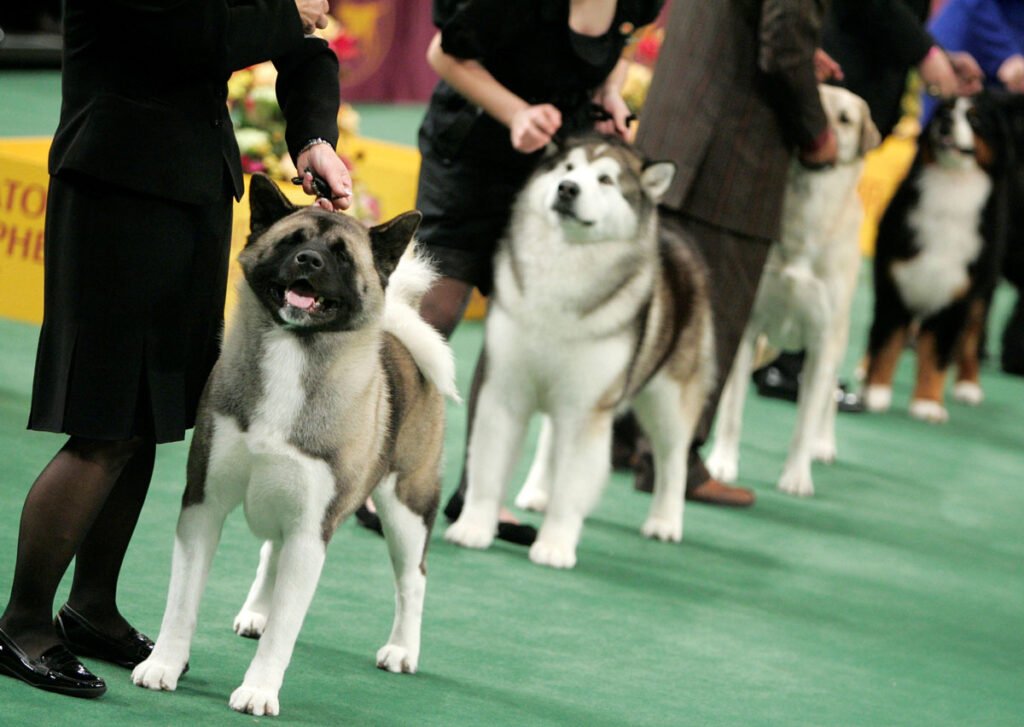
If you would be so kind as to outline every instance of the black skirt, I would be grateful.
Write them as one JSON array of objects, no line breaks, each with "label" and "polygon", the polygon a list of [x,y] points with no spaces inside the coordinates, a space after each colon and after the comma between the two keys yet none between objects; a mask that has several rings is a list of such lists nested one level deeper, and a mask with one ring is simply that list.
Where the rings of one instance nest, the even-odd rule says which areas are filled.
[{"label": "black skirt", "polygon": [[475,109],[442,82],[436,92],[418,134],[421,159],[417,188],[416,208],[424,214],[416,239],[430,254],[439,273],[474,285],[485,295],[489,295],[492,285],[492,258],[508,223],[513,202],[539,160],[541,154],[523,155],[511,148],[508,129]]},{"label": "black skirt", "polygon": [[101,183],[84,176],[63,175],[50,181],[45,234],[45,306],[36,364],[29,428],[104,440],[122,440],[135,436],[153,437],[158,442],[178,441],[194,423],[197,404],[207,377],[219,353],[231,233],[231,198],[227,189],[222,202],[204,206],[177,203]]}]

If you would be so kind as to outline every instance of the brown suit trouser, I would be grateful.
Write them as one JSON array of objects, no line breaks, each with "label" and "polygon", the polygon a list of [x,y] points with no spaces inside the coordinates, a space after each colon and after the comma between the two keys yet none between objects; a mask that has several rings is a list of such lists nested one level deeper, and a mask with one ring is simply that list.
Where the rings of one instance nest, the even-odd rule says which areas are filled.
[{"label": "brown suit trouser", "polygon": [[710,477],[699,451],[709,436],[721,394],[732,366],[737,349],[748,320],[771,242],[768,238],[753,237],[721,228],[664,207],[660,211],[663,234],[685,237],[699,252],[707,266],[716,353],[717,378],[695,432],[689,455],[687,489],[692,489],[706,482]]}]

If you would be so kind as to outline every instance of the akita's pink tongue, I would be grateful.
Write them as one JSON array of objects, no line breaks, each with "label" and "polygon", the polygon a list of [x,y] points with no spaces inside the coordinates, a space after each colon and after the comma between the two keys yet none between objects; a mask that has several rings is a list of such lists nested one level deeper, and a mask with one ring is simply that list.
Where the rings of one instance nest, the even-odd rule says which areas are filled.
[{"label": "akita's pink tongue", "polygon": [[312,297],[298,293],[291,289],[285,291],[285,298],[286,302],[294,307],[306,310],[311,309],[315,303],[315,299]]}]

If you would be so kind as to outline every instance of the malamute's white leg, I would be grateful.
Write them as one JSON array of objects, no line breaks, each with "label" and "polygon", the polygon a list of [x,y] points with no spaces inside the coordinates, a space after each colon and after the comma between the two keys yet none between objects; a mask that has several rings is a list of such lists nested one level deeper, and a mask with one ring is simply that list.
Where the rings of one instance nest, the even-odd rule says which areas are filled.
[{"label": "malamute's white leg", "polygon": [[741,436],[743,411],[756,348],[757,334],[748,326],[744,333],[737,350],[732,368],[722,394],[717,413],[712,451],[705,462],[711,476],[723,482],[735,482],[738,474],[739,449]]},{"label": "malamute's white leg", "polygon": [[418,665],[422,615],[426,583],[425,566],[426,546],[431,524],[412,511],[395,496],[396,475],[388,475],[372,495],[382,523],[394,572],[396,589],[396,607],[392,631],[386,644],[378,650],[376,657],[378,667],[394,673],[415,673]]},{"label": "malamute's white leg", "polygon": [[234,620],[233,627],[237,635],[250,638],[259,638],[265,627],[270,608],[274,582],[276,577],[280,544],[267,539],[260,548],[260,558],[255,577],[244,603]]},{"label": "malamute's white leg", "polygon": [[284,673],[290,661],[298,634],[315,591],[324,560],[326,547],[319,528],[304,526],[285,535],[281,546],[269,617],[259,643],[256,654],[247,671],[242,684],[231,695],[229,703],[233,709],[255,715],[276,715],[280,712],[278,696]]},{"label": "malamute's white leg", "polygon": [[155,690],[175,690],[179,678],[189,658],[190,648],[196,625],[200,601],[225,519],[230,509],[213,500],[208,499],[202,503],[184,507],[179,516],[173,552],[171,574],[166,607],[158,638],[150,656],[134,668],[131,679],[136,685]]},{"label": "malamute's white leg", "polygon": [[643,536],[664,541],[679,542],[683,537],[686,471],[686,461],[695,428],[703,409],[707,394],[698,381],[691,381],[682,386],[676,381],[658,374],[636,398],[634,408],[641,423],[651,440],[654,459],[655,482],[649,514],[641,529]]},{"label": "malamute's white leg", "polygon": [[537,564],[560,568],[572,568],[576,563],[576,549],[584,520],[597,503],[609,475],[612,420],[611,411],[576,413],[553,411],[551,415],[554,438],[554,481],[544,521],[536,539],[530,550],[530,559]]},{"label": "malamute's white leg", "polygon": [[550,417],[544,414],[542,421],[535,454],[532,464],[524,485],[515,499],[516,506],[523,509],[544,512],[550,497],[554,463],[553,433]]},{"label": "malamute's white leg", "polygon": [[500,508],[513,467],[518,458],[530,414],[526,403],[505,391],[488,375],[481,388],[467,452],[468,485],[463,508],[459,518],[447,530],[444,537],[450,542],[469,548],[488,548],[492,542],[496,532]]}]

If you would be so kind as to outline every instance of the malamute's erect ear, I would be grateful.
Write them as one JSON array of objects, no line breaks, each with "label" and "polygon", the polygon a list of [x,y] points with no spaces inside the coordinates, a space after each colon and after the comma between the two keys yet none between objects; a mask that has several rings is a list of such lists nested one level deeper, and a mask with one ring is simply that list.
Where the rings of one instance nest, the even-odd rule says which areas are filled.
[{"label": "malamute's erect ear", "polygon": [[641,185],[654,202],[659,202],[669,188],[674,178],[676,171],[676,164],[670,161],[646,162],[641,173]]},{"label": "malamute's erect ear", "polygon": [[413,210],[402,214],[385,223],[369,228],[371,246],[375,262],[384,280],[388,278],[397,266],[398,262],[414,235],[422,219],[422,213],[417,210]]},{"label": "malamute's erect ear", "polygon": [[297,207],[286,198],[276,184],[267,176],[263,174],[254,174],[251,179],[249,187],[251,240],[279,220],[295,211]]}]

